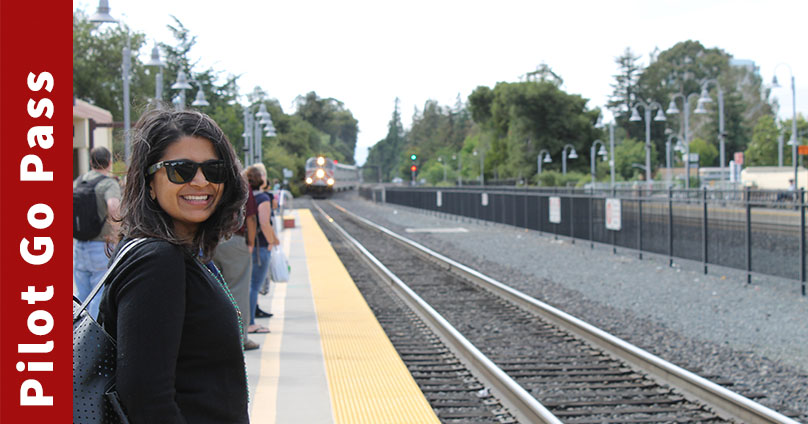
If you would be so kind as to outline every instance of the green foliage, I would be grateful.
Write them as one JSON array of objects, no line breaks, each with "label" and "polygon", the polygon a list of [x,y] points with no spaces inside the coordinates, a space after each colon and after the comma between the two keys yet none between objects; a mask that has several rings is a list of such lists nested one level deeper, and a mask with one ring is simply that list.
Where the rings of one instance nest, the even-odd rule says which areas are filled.
[{"label": "green foliage", "polygon": [[[492,91],[485,87],[478,87],[470,97],[472,116],[484,117],[490,116],[487,120],[480,122],[480,148],[486,152],[486,178],[490,170],[499,178],[522,178],[535,175],[537,171],[536,157],[541,149],[548,149],[554,158],[560,158],[563,146],[570,142],[582,157],[588,157],[588,149],[592,141],[603,134],[592,126],[599,112],[586,109],[587,100],[577,95],[567,94],[552,81],[529,82],[498,83]],[[570,167],[588,169],[586,159],[568,163]],[[487,113],[479,109],[487,104],[491,110]],[[491,97],[490,102],[479,100]],[[478,99],[475,106],[474,98]]]},{"label": "green foliage", "polygon": [[[639,179],[644,177],[645,173],[643,169],[633,166],[637,164],[645,166],[645,144],[644,142],[629,138],[624,140],[619,145],[615,146],[615,172],[621,176],[626,180]],[[656,158],[655,145],[651,144],[652,152],[651,157],[652,167],[653,169],[657,161]]]},{"label": "green foliage", "polygon": [[560,172],[554,171],[543,171],[538,177],[540,184],[538,185],[545,187],[579,187],[591,181],[591,175],[579,172],[569,172],[565,175]]},{"label": "green foliage", "polygon": [[709,143],[699,137],[690,142],[690,153],[699,153],[699,165],[702,167],[710,166],[714,165],[716,159],[719,153],[717,148],[711,143]]},{"label": "green foliage", "polygon": [[[778,159],[778,131],[773,116],[765,116],[759,119],[753,130],[752,140],[745,151],[744,160],[746,166],[766,166],[777,165]],[[790,155],[784,155],[790,160]]]},{"label": "green foliage", "polygon": [[358,135],[358,122],[353,116],[350,110],[346,109],[341,101],[331,98],[322,99],[314,92],[310,92],[304,96],[298,96],[296,100],[297,111],[296,115],[313,125],[317,129],[328,135],[325,145],[330,147],[332,152],[339,152],[342,159],[348,163],[352,164]]},{"label": "green foliage", "polygon": [[[399,164],[403,159],[400,155],[405,144],[406,140],[399,110],[399,99],[395,98],[394,109],[391,119],[388,124],[388,133],[385,138],[381,140],[369,149],[368,156],[365,164],[364,175],[366,180],[375,181],[380,173],[383,181],[388,181],[397,176],[409,178],[409,174],[402,176],[402,170]],[[407,168],[406,172],[410,172]]]},{"label": "green foliage", "polygon": [[640,58],[640,56],[634,54],[630,47],[626,47],[622,55],[616,58],[614,62],[618,65],[619,73],[614,76],[615,82],[611,84],[613,91],[607,104],[608,108],[615,112],[616,116],[624,115],[629,112],[636,100],[638,90],[637,85],[642,69],[637,63]]},{"label": "green foliage", "polygon": [[[798,113],[797,118],[797,134],[798,144],[803,145],[808,144],[808,122],[802,115]],[[783,131],[784,140],[791,140],[792,128],[792,123],[793,119],[788,119],[781,122],[781,127]]]}]

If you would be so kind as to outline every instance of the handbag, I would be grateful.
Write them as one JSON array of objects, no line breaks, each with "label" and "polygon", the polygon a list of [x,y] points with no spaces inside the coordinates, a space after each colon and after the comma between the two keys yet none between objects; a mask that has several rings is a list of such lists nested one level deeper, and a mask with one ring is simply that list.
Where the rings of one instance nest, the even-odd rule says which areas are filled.
[{"label": "handbag", "polygon": [[273,282],[287,282],[289,279],[290,267],[282,251],[278,246],[274,246],[270,256],[270,270]]},{"label": "handbag", "polygon": [[85,310],[107,281],[112,271],[118,263],[131,249],[145,241],[145,237],[129,241],[117,254],[112,264],[84,301],[80,304],[77,298],[73,296],[73,424],[129,424],[128,420],[115,390],[116,350],[116,340]]}]

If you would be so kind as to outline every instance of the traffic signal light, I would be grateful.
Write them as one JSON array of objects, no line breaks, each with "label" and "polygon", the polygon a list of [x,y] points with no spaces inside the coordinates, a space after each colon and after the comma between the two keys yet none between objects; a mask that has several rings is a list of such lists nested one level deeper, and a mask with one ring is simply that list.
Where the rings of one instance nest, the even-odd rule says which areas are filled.
[{"label": "traffic signal light", "polygon": [[417,155],[415,154],[411,154],[410,159],[411,157],[411,160],[415,161],[417,159]]},{"label": "traffic signal light", "polygon": [[417,167],[416,165],[412,165],[410,169],[411,169],[412,173],[413,172],[417,171]]}]

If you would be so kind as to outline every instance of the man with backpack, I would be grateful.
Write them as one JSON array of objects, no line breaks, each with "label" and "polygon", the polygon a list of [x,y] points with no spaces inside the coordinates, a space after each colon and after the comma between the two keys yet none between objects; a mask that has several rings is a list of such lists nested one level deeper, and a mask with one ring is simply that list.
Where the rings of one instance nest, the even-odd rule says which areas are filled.
[{"label": "man with backpack", "polygon": [[[74,279],[78,293],[77,298],[83,302],[106,271],[109,259],[105,250],[108,242],[113,242],[119,224],[112,219],[118,217],[121,195],[120,186],[112,174],[112,154],[106,147],[95,147],[90,152],[91,170],[74,181],[73,197]],[[87,309],[93,318],[97,318],[102,291],[95,296]]]}]

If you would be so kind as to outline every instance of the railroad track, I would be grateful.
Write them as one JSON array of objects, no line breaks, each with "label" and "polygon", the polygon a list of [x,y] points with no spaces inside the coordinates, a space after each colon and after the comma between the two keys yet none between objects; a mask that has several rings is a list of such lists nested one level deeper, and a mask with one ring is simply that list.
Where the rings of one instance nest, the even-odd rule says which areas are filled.
[{"label": "railroad track", "polygon": [[[332,237],[339,233],[345,241],[338,243],[360,253],[364,263],[373,266],[373,273],[391,283],[390,288],[402,298],[399,302],[412,308],[426,327],[436,333],[442,344],[429,349],[459,360],[475,376],[452,375],[466,385],[468,392],[486,396],[488,388],[496,397],[486,401],[495,405],[498,399],[510,414],[498,408],[487,412],[500,422],[564,422],[572,423],[709,422],[792,423],[796,422],[725,388],[660,359],[577,319],[512,289],[505,285],[350,213],[325,202],[321,224],[335,228],[326,232]],[[440,389],[440,384],[431,380],[435,374],[429,371],[422,374],[413,372],[420,384]],[[379,320],[384,324],[402,320],[393,315]],[[442,416],[437,401],[433,405],[444,422],[452,421]],[[358,261],[346,261],[350,271]],[[402,354],[411,370],[416,367]],[[430,343],[437,341],[434,336],[426,336]],[[398,336],[413,330],[398,330]],[[452,353],[442,351],[444,344]],[[379,312],[385,308],[370,306]],[[414,352],[427,352],[417,347]]]}]

